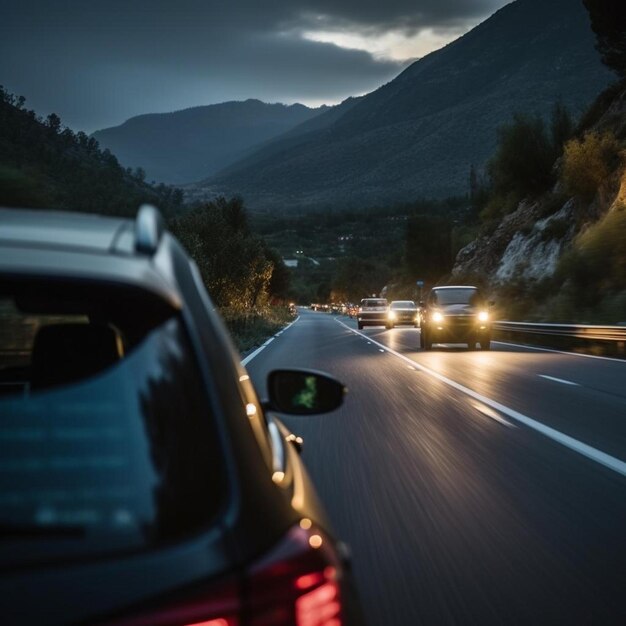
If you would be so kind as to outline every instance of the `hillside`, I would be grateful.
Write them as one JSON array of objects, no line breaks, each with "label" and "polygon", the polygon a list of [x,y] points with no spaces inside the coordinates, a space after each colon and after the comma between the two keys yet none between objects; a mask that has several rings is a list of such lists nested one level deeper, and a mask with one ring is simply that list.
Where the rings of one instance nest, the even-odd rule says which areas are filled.
[{"label": "hillside", "polygon": [[554,188],[541,196],[525,198],[493,228],[484,230],[478,238],[459,252],[450,280],[478,282],[487,285],[501,305],[500,313],[515,319],[528,319],[567,322],[625,323],[626,316],[626,79],[601,94],[586,117],[586,123],[565,146],[563,155],[557,162],[558,181]]},{"label": "hillside", "polygon": [[112,151],[124,166],[144,168],[148,180],[177,184],[197,181],[241,158],[251,149],[326,111],[326,107],[312,109],[299,104],[288,106],[281,104],[268,104],[251,99],[241,102],[232,102],[191,108],[170,113],[141,115],[130,119],[121,125],[95,132],[93,136],[102,146]]},{"label": "hillside", "polygon": [[546,115],[557,99],[578,115],[609,82],[611,75],[598,59],[587,13],[579,0],[518,0],[505,7],[460,39],[412,64],[393,81],[357,101],[329,124],[294,136],[277,141],[200,184],[197,190],[209,195],[242,193],[252,208],[311,208],[364,205],[408,201],[420,196],[437,198],[466,193],[470,165],[481,168],[494,151],[498,127],[518,111]]},{"label": "hillside", "polygon": [[155,204],[166,214],[174,214],[182,205],[182,191],[163,185],[155,187],[144,182],[142,176],[122,168],[114,155],[107,149],[101,150],[97,142],[82,132],[74,133],[71,129],[63,127],[58,116],[52,114],[43,120],[32,111],[25,108],[25,100],[8,93],[0,86],[0,206],[60,209],[134,216],[139,206],[146,201]]}]

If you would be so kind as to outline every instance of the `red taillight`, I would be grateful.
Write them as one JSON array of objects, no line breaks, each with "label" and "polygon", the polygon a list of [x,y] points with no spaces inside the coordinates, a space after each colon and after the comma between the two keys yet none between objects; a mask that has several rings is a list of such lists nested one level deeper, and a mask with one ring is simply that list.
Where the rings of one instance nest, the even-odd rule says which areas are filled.
[{"label": "red taillight", "polygon": [[185,625],[188,626],[230,626],[237,623],[235,621],[227,618],[226,619],[222,618],[214,619],[207,621],[200,622],[193,624]]},{"label": "red taillight", "polygon": [[250,570],[245,593],[243,623],[250,626],[341,626],[341,604],[340,589],[337,579],[340,569],[339,560],[332,545],[322,533],[306,523],[301,526],[292,528],[285,539],[267,556]]},{"label": "red taillight", "polygon": [[247,570],[241,577],[197,587],[165,602],[140,610],[122,618],[106,622],[106,626],[342,626],[340,589],[337,579],[340,572],[340,562],[331,543],[322,532],[314,528],[309,520],[303,520],[300,525],[290,529],[285,538],[264,557]]}]

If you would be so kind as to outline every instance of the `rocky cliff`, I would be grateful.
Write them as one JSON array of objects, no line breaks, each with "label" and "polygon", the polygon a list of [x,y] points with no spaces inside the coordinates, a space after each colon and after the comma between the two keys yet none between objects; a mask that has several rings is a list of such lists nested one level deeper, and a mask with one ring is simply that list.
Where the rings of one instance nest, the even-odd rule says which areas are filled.
[{"label": "rocky cliff", "polygon": [[[623,151],[592,197],[585,198],[572,193],[562,181],[563,175],[552,191],[537,199],[522,201],[515,211],[505,216],[492,232],[485,232],[458,253],[449,282],[478,282],[487,286],[500,300],[502,311],[511,318],[521,314],[528,318],[567,321],[601,321],[612,323],[626,320],[626,124],[626,85],[621,87],[589,127],[579,132],[580,142],[588,133],[609,134]],[[554,166],[562,171],[563,158]],[[580,316],[572,320],[577,308]]]}]

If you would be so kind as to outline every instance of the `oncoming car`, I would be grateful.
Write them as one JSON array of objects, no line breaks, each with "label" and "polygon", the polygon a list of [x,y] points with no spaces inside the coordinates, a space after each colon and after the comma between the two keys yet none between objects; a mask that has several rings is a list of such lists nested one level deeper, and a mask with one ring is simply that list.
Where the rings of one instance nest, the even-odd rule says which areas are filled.
[{"label": "oncoming car", "polygon": [[0,209],[0,555],[3,622],[12,625],[105,624],[115,626],[208,624],[214,626],[325,624],[360,624],[360,611],[347,565],[347,549],[336,539],[298,453],[303,441],[287,429],[275,413],[308,416],[336,409],[342,402],[343,385],[322,373],[297,370],[275,370],[267,375],[268,399],[261,402],[201,281],[199,271],[152,207],[143,206],[135,220],[56,212]]},{"label": "oncoming car", "polygon": [[387,316],[388,306],[387,300],[383,298],[366,298],[361,300],[357,315],[357,325],[360,330],[365,326],[370,325],[386,325],[388,320]]},{"label": "oncoming car", "polygon": [[474,349],[478,342],[483,350],[490,350],[491,332],[491,316],[488,303],[479,289],[473,286],[444,286],[434,288],[430,291],[422,315],[420,337],[420,347],[429,351],[434,343],[467,343],[470,349]]},{"label": "oncoming car", "polygon": [[419,315],[417,306],[414,301],[392,301],[389,306],[387,323],[386,325],[388,329],[391,329],[398,325],[413,325],[416,329],[419,325]]}]

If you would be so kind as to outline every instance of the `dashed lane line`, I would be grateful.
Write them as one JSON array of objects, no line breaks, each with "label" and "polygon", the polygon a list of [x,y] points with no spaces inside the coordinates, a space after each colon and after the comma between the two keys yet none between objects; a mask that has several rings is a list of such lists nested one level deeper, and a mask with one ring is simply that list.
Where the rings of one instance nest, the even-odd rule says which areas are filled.
[{"label": "dashed lane line", "polygon": [[579,384],[574,382],[562,379],[547,375],[538,374],[539,377],[555,382],[562,384],[573,386],[579,386]]},{"label": "dashed lane line", "polygon": [[[420,371],[459,391],[508,417],[516,422],[520,423],[571,450],[621,475],[626,477],[626,462],[614,457],[525,415],[477,392],[410,359],[404,355],[370,338],[371,342],[385,348],[387,352],[406,362]],[[336,320],[341,325],[349,329],[342,321]],[[368,336],[357,331],[356,332],[364,337]]]}]

